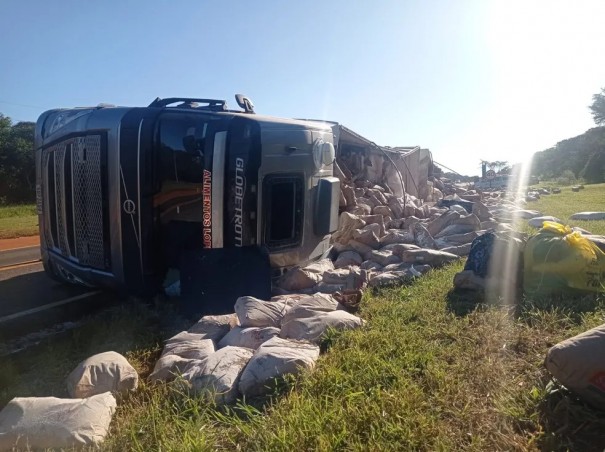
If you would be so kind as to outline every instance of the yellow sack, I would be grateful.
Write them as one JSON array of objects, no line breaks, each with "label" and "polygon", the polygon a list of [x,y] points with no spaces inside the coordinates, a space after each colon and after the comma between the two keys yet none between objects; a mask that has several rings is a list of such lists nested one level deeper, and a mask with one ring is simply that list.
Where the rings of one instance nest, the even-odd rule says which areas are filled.
[{"label": "yellow sack", "polygon": [[562,224],[547,221],[536,235],[529,239],[525,248],[524,261],[524,288],[526,293],[533,294],[544,294],[559,291],[568,288],[597,292],[605,292],[605,254],[592,242],[581,234]]}]

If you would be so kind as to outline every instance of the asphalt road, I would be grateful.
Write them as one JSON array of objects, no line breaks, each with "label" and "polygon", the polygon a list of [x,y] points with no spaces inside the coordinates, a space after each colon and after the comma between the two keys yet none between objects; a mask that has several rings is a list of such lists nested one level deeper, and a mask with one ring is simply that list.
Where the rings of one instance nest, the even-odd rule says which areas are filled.
[{"label": "asphalt road", "polygon": [[80,286],[61,283],[52,279],[46,275],[40,262],[28,263],[22,263],[29,261],[36,260],[40,258],[38,246],[0,252],[0,341],[30,333],[57,323],[79,318],[94,309],[105,305],[114,298],[95,290]]},{"label": "asphalt road", "polygon": [[0,326],[4,317],[45,305],[58,302],[90,291],[90,289],[74,285],[62,284],[48,277],[44,271],[41,263],[26,265],[0,270]]},{"label": "asphalt road", "polygon": [[29,246],[31,247],[18,248],[4,251],[0,251],[0,268],[18,264],[28,262],[36,261],[40,259],[40,251],[39,246]]}]

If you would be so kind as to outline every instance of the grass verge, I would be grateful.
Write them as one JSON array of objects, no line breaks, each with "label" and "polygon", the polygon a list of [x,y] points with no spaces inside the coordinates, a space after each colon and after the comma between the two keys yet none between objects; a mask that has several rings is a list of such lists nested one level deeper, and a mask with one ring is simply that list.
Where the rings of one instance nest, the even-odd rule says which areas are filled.
[{"label": "grass verge", "polygon": [[0,206],[0,239],[15,238],[25,236],[38,235],[38,217],[36,212],[36,208],[34,204],[28,204],[26,205],[4,206]]},{"label": "grass verge", "polygon": [[121,401],[112,424],[111,434],[104,445],[105,450],[360,450],[364,449],[385,450],[588,450],[605,447],[605,420],[603,415],[571,398],[546,391],[549,378],[542,364],[547,349],[558,341],[604,322],[605,312],[603,298],[591,297],[575,300],[522,300],[514,316],[511,307],[478,305],[466,315],[458,315],[474,302],[450,293],[452,276],[463,267],[461,263],[429,273],[410,286],[366,294],[360,315],[368,321],[361,330],[330,334],[326,342],[330,350],[319,359],[316,369],[296,379],[288,379],[266,400],[244,400],[234,407],[220,409],[199,398],[189,396],[167,386],[149,386],[144,380],[151,370],[160,350],[160,338],[187,326],[165,330],[166,315],[138,305],[122,306],[100,315],[67,336],[40,346],[27,360],[27,367],[19,362],[0,362],[4,371],[0,401],[4,405],[12,396],[43,395],[65,396],[64,378],[79,361],[96,352],[115,350],[126,355],[143,377],[139,389]]},{"label": "grass verge", "polygon": [[[139,389],[120,401],[104,450],[414,450],[603,450],[605,446],[605,415],[550,384],[550,377],[542,365],[547,349],[559,341],[605,322],[605,301],[602,294],[578,298],[521,299],[516,306],[485,305],[451,291],[453,275],[464,266],[460,263],[431,272],[411,285],[365,294],[360,315],[368,322],[361,330],[330,334],[324,345],[329,351],[320,358],[314,371],[285,380],[268,399],[242,400],[234,407],[220,408],[165,385],[152,386],[144,382],[161,350],[160,339],[189,326],[173,322],[166,328],[169,311],[158,312],[139,305],[127,305],[96,316],[66,336],[41,345],[25,358],[1,359],[0,405],[17,396],[65,396],[65,377],[78,362],[93,353],[112,350],[124,353],[143,377]],[[566,221],[571,213],[583,210],[603,210],[602,195],[605,186],[587,186],[583,192],[552,195],[528,206]],[[590,222],[588,229],[599,233],[602,222]]]},{"label": "grass verge", "polygon": [[594,221],[572,220],[569,218],[575,213],[585,211],[605,211],[605,184],[595,184],[591,185],[586,185],[585,189],[573,193],[569,187],[562,188],[561,194],[542,195],[540,200],[527,204],[527,208],[541,211],[546,215],[551,215],[561,219],[564,223],[581,227],[595,234],[601,235],[605,235],[605,221]]}]

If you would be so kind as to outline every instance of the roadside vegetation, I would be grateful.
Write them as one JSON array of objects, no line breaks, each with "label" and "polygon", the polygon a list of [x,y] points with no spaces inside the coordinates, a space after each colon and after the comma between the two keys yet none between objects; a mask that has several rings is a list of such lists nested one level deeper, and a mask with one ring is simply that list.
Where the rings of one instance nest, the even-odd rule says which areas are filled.
[{"label": "roadside vegetation", "polygon": [[545,215],[549,215],[557,217],[565,223],[574,226],[578,226],[598,235],[605,235],[605,221],[596,221],[570,220],[570,216],[577,212],[586,211],[605,211],[605,184],[595,184],[591,185],[585,185],[584,189],[578,192],[572,192],[569,187],[562,188],[562,194],[542,195],[539,201],[527,204],[527,209],[534,209],[540,211]]},{"label": "roadside vegetation", "polygon": [[[0,406],[15,396],[66,396],[65,378],[77,363],[94,353],[111,350],[123,353],[142,375],[139,389],[121,401],[112,423],[112,432],[102,448],[109,450],[406,450],[603,450],[605,446],[605,413],[594,410],[552,383],[543,363],[547,349],[559,341],[605,322],[605,296],[595,295],[574,298],[522,299],[514,306],[483,303],[481,299],[464,297],[452,292],[452,278],[465,265],[461,262],[431,272],[411,285],[364,294],[360,314],[368,323],[359,330],[330,334],[322,344],[327,353],[321,356],[314,371],[283,382],[270,398],[240,401],[236,406],[220,409],[167,385],[151,386],[145,382],[161,350],[161,339],[190,326],[167,305],[156,309],[140,304],[127,304],[96,315],[63,337],[43,341],[39,346],[18,356],[0,358]],[[527,207],[567,220],[571,213],[586,210],[604,210],[605,186],[586,186],[586,190],[547,196]],[[581,226],[595,233],[605,234],[605,222],[582,222]]]},{"label": "roadside vegetation", "polygon": [[39,231],[38,228],[38,218],[35,204],[24,204],[22,205],[0,206],[0,239],[14,238],[19,237],[37,235]]}]

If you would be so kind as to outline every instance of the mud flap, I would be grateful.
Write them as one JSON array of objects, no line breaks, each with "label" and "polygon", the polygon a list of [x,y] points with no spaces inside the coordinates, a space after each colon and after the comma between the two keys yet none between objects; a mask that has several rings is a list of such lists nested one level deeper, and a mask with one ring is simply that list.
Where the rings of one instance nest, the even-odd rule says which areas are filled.
[{"label": "mud flap", "polygon": [[233,313],[236,299],[241,296],[252,296],[265,300],[269,300],[271,296],[271,271],[268,253],[255,246],[216,249],[206,249],[184,252],[181,257],[180,264],[182,308],[185,315],[197,315]]}]

